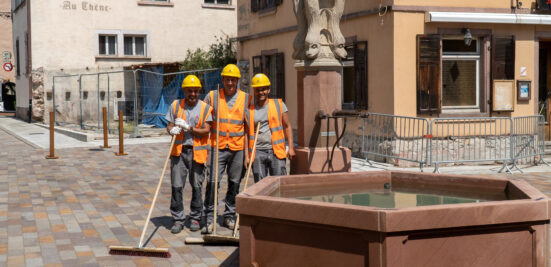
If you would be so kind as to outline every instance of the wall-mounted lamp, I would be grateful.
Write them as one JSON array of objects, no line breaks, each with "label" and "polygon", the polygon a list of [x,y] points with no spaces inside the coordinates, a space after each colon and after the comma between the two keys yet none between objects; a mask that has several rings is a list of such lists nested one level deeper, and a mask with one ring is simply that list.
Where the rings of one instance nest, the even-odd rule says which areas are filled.
[{"label": "wall-mounted lamp", "polygon": [[466,46],[470,46],[472,41],[473,37],[469,28],[463,28],[462,32],[464,35],[464,42]]}]

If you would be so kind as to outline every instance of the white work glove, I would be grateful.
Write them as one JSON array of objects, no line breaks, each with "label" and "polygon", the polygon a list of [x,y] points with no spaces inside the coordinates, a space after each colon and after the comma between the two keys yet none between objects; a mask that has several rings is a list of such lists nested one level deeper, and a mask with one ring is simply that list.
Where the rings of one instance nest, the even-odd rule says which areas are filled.
[{"label": "white work glove", "polygon": [[182,128],[178,127],[179,126],[175,126],[170,130],[170,134],[173,135],[177,135],[181,133]]},{"label": "white work glove", "polygon": [[177,118],[175,121],[175,125],[182,128],[183,129],[187,131],[189,131],[190,127],[190,125],[184,120],[180,118]]}]

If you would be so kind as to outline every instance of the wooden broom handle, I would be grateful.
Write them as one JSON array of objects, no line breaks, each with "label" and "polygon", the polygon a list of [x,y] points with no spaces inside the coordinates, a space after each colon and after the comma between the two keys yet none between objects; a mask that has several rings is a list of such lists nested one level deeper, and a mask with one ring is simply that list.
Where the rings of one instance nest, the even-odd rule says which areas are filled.
[{"label": "wooden broom handle", "polygon": [[[216,235],[217,215],[218,193],[218,178],[219,170],[218,172],[219,165],[218,167],[219,155],[219,133],[220,129],[219,122],[220,108],[219,110],[220,96],[220,88],[219,83],[217,89],[216,118],[216,141],[215,154],[216,152],[215,161],[215,185],[214,183],[215,190],[214,209],[213,234]],[[208,224],[207,226],[207,232],[208,230]]]},{"label": "wooden broom handle", "polygon": [[175,134],[172,138],[169,151],[166,158],[162,172],[161,176],[160,176],[158,184],[149,211],[140,239],[138,246],[140,248],[142,248],[142,243],[145,236],[145,233],[153,211],[162,183],[163,178],[171,155],[173,145],[174,145],[176,139],[176,135]]},{"label": "wooden broom handle", "polygon": [[[252,154],[251,154],[246,174],[246,178],[244,187],[243,191],[245,191],[247,189],[250,173],[252,166],[254,155],[255,157],[257,139],[259,131],[260,126],[260,122],[257,123],[257,124],[255,136],[253,145]],[[239,214],[237,214],[237,218],[235,224],[233,232],[233,237],[236,237],[238,225],[239,225]]]}]

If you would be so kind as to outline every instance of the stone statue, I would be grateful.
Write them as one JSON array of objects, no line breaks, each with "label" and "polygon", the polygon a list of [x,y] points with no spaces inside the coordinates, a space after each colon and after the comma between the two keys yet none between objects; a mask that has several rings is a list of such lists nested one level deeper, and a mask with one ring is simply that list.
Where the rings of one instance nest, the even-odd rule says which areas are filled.
[{"label": "stone statue", "polygon": [[294,0],[294,10],[298,24],[298,32],[294,42],[294,49],[293,58],[298,60],[327,61],[334,61],[338,59],[345,58],[347,54],[345,48],[345,39],[340,30],[339,23],[343,13],[345,0]]}]

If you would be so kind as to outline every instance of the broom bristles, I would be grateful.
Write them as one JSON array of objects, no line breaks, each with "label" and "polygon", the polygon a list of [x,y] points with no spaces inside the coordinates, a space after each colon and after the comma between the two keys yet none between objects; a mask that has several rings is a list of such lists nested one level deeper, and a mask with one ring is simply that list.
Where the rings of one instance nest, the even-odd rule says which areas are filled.
[{"label": "broom bristles", "polygon": [[134,247],[116,246],[110,246],[109,249],[110,249],[109,254],[114,255],[140,256],[153,257],[170,258],[171,256],[169,250],[166,248],[138,248]]}]

